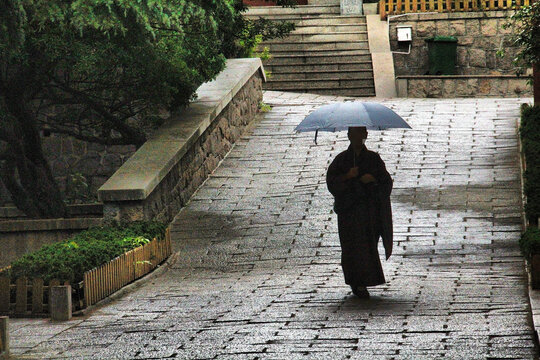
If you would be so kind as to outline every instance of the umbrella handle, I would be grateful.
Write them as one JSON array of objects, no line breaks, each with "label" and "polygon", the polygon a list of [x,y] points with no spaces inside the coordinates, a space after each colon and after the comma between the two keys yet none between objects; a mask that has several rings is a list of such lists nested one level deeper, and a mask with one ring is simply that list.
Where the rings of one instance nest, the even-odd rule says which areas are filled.
[{"label": "umbrella handle", "polygon": [[320,130],[317,129],[315,133],[315,137],[314,141],[317,146],[317,141],[318,131]]}]

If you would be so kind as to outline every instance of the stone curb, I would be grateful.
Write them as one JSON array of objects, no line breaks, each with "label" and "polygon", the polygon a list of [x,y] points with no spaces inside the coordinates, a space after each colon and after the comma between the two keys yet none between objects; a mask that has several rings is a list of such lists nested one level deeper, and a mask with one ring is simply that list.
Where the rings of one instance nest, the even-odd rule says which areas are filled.
[{"label": "stone curb", "polygon": [[73,313],[73,317],[81,317],[90,315],[94,311],[98,310],[102,307],[115,301],[132,292],[140,287],[150,280],[151,280],[161,275],[170,269],[171,266],[175,264],[179,256],[179,252],[175,252],[169,256],[169,257],[164,263],[158,266],[155,270],[139,279],[123,287],[106,298],[91,306]]}]

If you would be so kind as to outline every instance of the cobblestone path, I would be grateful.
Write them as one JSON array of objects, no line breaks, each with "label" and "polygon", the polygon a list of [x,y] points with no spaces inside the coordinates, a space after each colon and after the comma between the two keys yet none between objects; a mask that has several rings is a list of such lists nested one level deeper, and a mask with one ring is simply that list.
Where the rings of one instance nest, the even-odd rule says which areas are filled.
[{"label": "cobblestone path", "polygon": [[174,222],[173,234],[179,259],[172,269],[132,293],[84,318],[49,327],[46,321],[13,320],[11,337],[14,352],[37,358],[135,359],[164,358],[203,359],[511,359],[535,359],[536,353],[523,259],[517,246],[521,225],[520,183],[516,122],[519,115],[519,101],[515,99],[394,99],[383,102],[404,117],[415,129],[371,132],[366,146],[380,153],[395,181],[393,195],[395,243],[393,256],[386,262],[380,247],[387,284],[370,288],[371,300],[357,300],[343,282],[337,226],[324,176],[330,160],[349,145],[345,132],[319,134],[319,146],[313,143],[313,133],[294,135],[293,129],[313,108],[341,98],[266,91],[265,102],[273,106],[240,141]]}]

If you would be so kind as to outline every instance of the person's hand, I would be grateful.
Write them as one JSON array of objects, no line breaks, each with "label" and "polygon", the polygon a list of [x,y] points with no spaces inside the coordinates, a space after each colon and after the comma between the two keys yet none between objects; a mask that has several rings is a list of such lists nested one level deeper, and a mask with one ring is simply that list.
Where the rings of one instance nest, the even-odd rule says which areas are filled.
[{"label": "person's hand", "polygon": [[359,174],[359,168],[357,167],[353,167],[349,169],[349,171],[345,174],[346,179],[351,179],[357,177]]},{"label": "person's hand", "polygon": [[369,174],[364,174],[360,179],[361,182],[365,184],[372,182],[376,182],[376,180],[372,175],[368,173]]}]

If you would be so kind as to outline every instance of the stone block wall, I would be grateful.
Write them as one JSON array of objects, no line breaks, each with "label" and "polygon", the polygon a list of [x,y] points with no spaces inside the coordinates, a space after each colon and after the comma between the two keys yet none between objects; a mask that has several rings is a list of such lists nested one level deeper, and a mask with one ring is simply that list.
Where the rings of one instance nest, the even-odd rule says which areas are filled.
[{"label": "stone block wall", "polygon": [[229,151],[258,112],[258,105],[262,100],[262,76],[257,72],[242,88],[196,141],[182,158],[172,169],[151,194],[146,199],[142,208],[145,219],[153,219],[169,223],[210,174]]},{"label": "stone block wall", "polygon": [[[406,51],[407,47],[400,46],[397,41],[396,25],[408,25],[412,26],[411,54],[394,54],[395,76],[406,75],[426,75],[429,69],[428,48],[425,39],[434,36],[455,36],[458,40],[456,65],[457,75],[490,75],[513,74],[514,70],[512,61],[518,49],[512,46],[509,40],[510,29],[503,29],[502,25],[508,20],[512,13],[511,11],[487,11],[483,12],[464,12],[433,14],[412,14],[390,20],[390,39],[392,51]],[[496,54],[499,49],[504,49],[506,53],[505,57],[499,58]]]},{"label": "stone block wall", "polygon": [[[43,146],[43,150],[48,160],[61,191],[65,192],[69,176],[78,173],[82,174],[86,179],[87,183],[90,187],[90,194],[94,195],[97,202],[97,191],[106,181],[135,151],[135,146],[108,146],[82,141],[66,135],[62,135],[52,134],[51,136],[42,136]],[[9,193],[0,181],[0,206],[5,206],[11,202]]]},{"label": "stone block wall", "polygon": [[472,97],[532,97],[532,87],[527,84],[529,77],[522,77],[518,78],[510,75],[492,76],[471,75],[473,76],[405,76],[397,77],[396,82],[399,97],[426,98],[449,98]]}]

